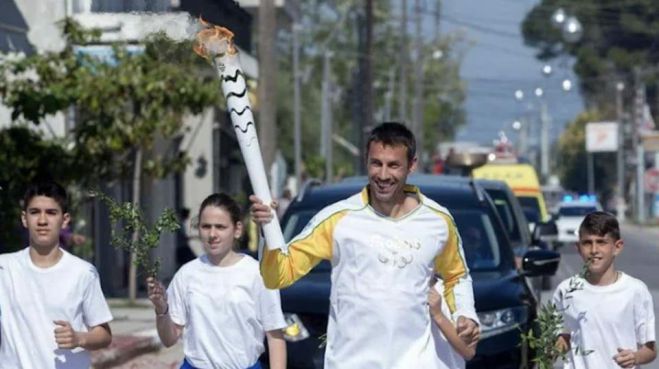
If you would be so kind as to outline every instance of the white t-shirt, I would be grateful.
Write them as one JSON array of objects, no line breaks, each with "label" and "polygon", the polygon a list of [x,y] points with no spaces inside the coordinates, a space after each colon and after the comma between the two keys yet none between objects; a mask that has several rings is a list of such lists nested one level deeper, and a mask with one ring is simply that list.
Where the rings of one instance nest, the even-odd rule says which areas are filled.
[{"label": "white t-shirt", "polygon": [[[460,354],[456,352],[440,330],[437,324],[433,324],[431,329],[435,345],[435,349],[440,360],[439,366],[435,369],[465,369],[465,360]],[[451,319],[451,315],[449,307],[444,298],[442,298],[442,306],[441,306],[443,314],[449,319]],[[441,296],[444,292],[443,281],[438,280],[434,287]]]},{"label": "white t-shirt", "polygon": [[33,264],[29,255],[29,248],[13,253],[0,255],[0,367],[4,369],[74,369],[89,368],[91,363],[89,352],[81,348],[72,349],[57,349],[54,332],[56,326],[52,321],[59,320],[68,321],[75,331],[86,331],[90,328],[111,321],[112,316],[101,289],[98,274],[94,266],[62,249],[63,256],[54,266],[47,268],[39,268]]},{"label": "white t-shirt", "polygon": [[282,328],[286,325],[281,309],[279,291],[266,289],[259,271],[258,261],[246,255],[235,264],[227,267],[213,266],[204,255],[185,264],[175,275],[168,289],[168,299],[170,316],[174,323],[183,326],[184,355],[193,367],[208,368],[243,369],[253,365],[264,350],[265,332]]},{"label": "white t-shirt", "polygon": [[564,319],[564,332],[571,335],[571,350],[564,368],[577,369],[595,369],[620,368],[612,358],[617,353],[617,348],[637,350],[638,345],[655,341],[655,321],[652,297],[646,285],[642,281],[620,272],[619,278],[615,283],[604,286],[596,286],[577,276],[572,278],[582,287],[570,292],[570,279],[564,280],[556,289],[553,300]]}]

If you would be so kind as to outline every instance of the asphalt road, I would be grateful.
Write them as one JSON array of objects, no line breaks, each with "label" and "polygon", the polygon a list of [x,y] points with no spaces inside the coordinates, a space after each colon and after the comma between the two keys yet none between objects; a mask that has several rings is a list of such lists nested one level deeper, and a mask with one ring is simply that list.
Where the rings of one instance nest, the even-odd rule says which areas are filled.
[{"label": "asphalt road", "polygon": [[[624,225],[622,229],[622,236],[626,246],[616,261],[616,268],[628,274],[645,282],[653,296],[655,317],[659,317],[659,228],[644,228],[632,225]],[[556,286],[560,281],[578,273],[581,269],[582,261],[574,246],[568,245],[560,248],[561,258],[561,263],[552,284]],[[659,358],[647,365],[641,367],[645,369],[659,369]],[[542,301],[548,301],[554,291],[544,291]],[[659,321],[655,318],[655,333],[657,330]]]}]

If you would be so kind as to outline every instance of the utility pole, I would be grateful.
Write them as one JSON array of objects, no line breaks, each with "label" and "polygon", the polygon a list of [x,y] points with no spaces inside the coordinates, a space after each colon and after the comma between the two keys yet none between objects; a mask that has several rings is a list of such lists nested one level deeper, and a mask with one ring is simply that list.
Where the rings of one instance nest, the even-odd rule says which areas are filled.
[{"label": "utility pole", "polygon": [[[363,35],[359,40],[363,40],[363,47],[360,48],[360,71],[362,84],[360,86],[362,102],[358,136],[359,148],[365,147],[365,131],[373,128],[373,92],[372,87],[373,83],[372,72],[373,31],[373,0],[365,0],[364,7],[365,24],[361,27],[363,31],[359,33]],[[365,173],[365,162],[362,158],[359,163],[359,173]]]},{"label": "utility pole", "polygon": [[277,147],[276,108],[276,85],[277,63],[275,43],[276,33],[276,17],[274,4],[274,0],[261,0],[259,5],[258,22],[258,30],[259,86],[258,90],[259,110],[259,134],[261,138],[260,143],[263,153],[262,153],[266,171],[269,171],[274,160]]},{"label": "utility pole", "polygon": [[300,26],[298,22],[298,16],[296,13],[292,29],[293,47],[292,54],[294,89],[293,104],[294,126],[294,160],[296,185],[299,191],[302,186],[302,177],[301,138],[301,113],[300,90],[299,47],[299,36]]},{"label": "utility pole", "polygon": [[415,0],[415,55],[416,53],[415,66],[414,95],[412,130],[417,140],[417,146],[418,168],[420,172],[423,172],[423,121],[424,117],[423,110],[424,106],[423,101],[423,88],[424,66],[423,43],[421,28],[421,0]]},{"label": "utility pole", "polygon": [[326,182],[330,183],[333,177],[332,168],[333,165],[332,158],[332,106],[331,107],[332,92],[330,69],[331,52],[325,51],[324,55],[322,88],[321,117],[321,132],[320,155],[325,158],[325,170]]},{"label": "utility pole", "polygon": [[541,176],[544,183],[548,180],[549,174],[549,132],[550,118],[548,113],[548,109],[547,105],[546,98],[542,98],[541,105],[541,117],[540,115],[541,123]]},{"label": "utility pole", "polygon": [[636,68],[634,71],[635,93],[634,116],[634,145],[636,149],[636,198],[636,207],[637,221],[642,224],[646,221],[645,199],[644,172],[645,167],[644,152],[641,137],[641,128],[643,125],[643,119],[644,105],[646,100],[645,91],[645,85],[641,80],[641,76],[640,69]]},{"label": "utility pole", "polygon": [[616,91],[616,115],[618,123],[618,135],[617,168],[617,189],[616,193],[617,197],[616,206],[616,211],[619,222],[624,222],[626,218],[625,213],[626,204],[625,203],[625,184],[624,161],[624,145],[625,141],[624,137],[623,116],[623,92],[625,87],[622,81],[617,82],[615,87]]},{"label": "utility pole", "polygon": [[395,84],[395,68],[391,68],[389,71],[388,80],[388,84],[387,91],[385,95],[385,103],[383,117],[384,121],[391,121],[392,117],[392,103],[394,94]]},{"label": "utility pole", "polygon": [[401,43],[399,56],[400,78],[399,108],[398,115],[400,120],[405,123],[409,123],[407,120],[407,76],[408,54],[407,25],[407,0],[402,0],[401,3],[402,8],[401,25]]},{"label": "utility pole", "polygon": [[435,22],[434,26],[435,28],[435,42],[439,43],[440,39],[440,24],[441,4],[441,0],[436,0]]}]

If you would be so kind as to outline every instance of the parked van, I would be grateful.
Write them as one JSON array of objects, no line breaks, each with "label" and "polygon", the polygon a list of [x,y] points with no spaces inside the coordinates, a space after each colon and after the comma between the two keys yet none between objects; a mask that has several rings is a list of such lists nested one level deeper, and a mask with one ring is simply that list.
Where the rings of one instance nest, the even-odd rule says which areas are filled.
[{"label": "parked van", "polygon": [[500,164],[494,163],[490,163],[472,170],[472,174],[473,178],[482,179],[499,180],[507,183],[521,204],[528,219],[529,223],[547,222],[550,218],[546,206],[537,174],[533,166],[523,163]]}]

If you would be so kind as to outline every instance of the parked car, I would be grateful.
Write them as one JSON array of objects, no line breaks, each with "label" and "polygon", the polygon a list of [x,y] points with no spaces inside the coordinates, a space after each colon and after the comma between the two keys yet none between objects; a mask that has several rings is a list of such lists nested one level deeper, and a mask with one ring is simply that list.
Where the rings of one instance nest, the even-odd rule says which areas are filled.
[{"label": "parked car", "polygon": [[596,200],[589,196],[585,196],[575,199],[569,197],[562,202],[557,206],[556,221],[555,221],[558,232],[558,242],[562,244],[574,243],[578,241],[578,229],[586,215],[591,212],[602,210],[601,206]]},{"label": "parked car", "polygon": [[[521,363],[530,360],[528,349],[520,344],[520,334],[529,330],[536,316],[537,301],[528,284],[525,280],[525,276],[554,274],[560,258],[558,253],[545,250],[531,250],[524,255],[523,269],[515,268],[512,246],[493,202],[483,189],[472,180],[462,177],[417,175],[409,177],[410,183],[418,185],[425,195],[450,209],[462,237],[467,261],[473,281],[476,308],[481,324],[481,340],[478,345],[476,357],[468,363],[468,368],[519,368]],[[291,286],[281,290],[282,308],[290,325],[286,330],[289,368],[322,368],[324,357],[323,338],[325,334],[329,309],[331,264],[324,260],[307,275]],[[337,184],[307,188],[290,205],[282,220],[284,238],[289,239],[298,234],[311,218],[325,206],[359,192],[366,182],[366,178],[350,179]]]},{"label": "parked car", "polygon": [[[535,248],[555,250],[553,240],[547,241],[549,238],[546,232],[540,238],[540,232],[536,232],[535,228],[546,227],[547,225],[537,219],[532,219],[535,223],[533,234],[530,230],[529,222],[519,201],[510,188],[505,182],[498,180],[490,180],[478,179],[476,181],[487,193],[491,198],[503,222],[508,234],[515,257],[516,263],[518,268],[522,268],[522,257],[528,251]],[[551,276],[532,278],[531,282],[540,301],[541,289],[551,289]]]}]

